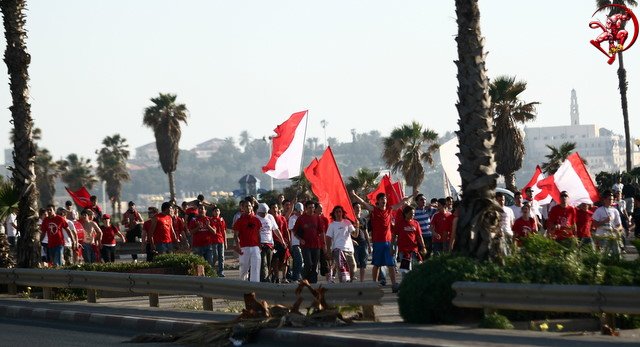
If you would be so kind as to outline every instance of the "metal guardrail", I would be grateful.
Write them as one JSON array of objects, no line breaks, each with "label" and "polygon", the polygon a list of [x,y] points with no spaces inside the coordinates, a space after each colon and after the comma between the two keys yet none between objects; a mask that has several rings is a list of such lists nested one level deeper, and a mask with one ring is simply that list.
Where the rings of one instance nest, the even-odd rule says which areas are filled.
[{"label": "metal guardrail", "polygon": [[[176,275],[141,274],[47,269],[0,269],[0,284],[6,284],[10,287],[23,286],[35,286],[45,288],[45,298],[50,298],[50,288],[79,288],[88,290],[88,302],[96,302],[95,290],[130,293],[145,294],[150,295],[150,305],[158,307],[158,294],[177,295],[196,295],[203,296],[205,309],[212,309],[211,298],[243,301],[243,294],[254,292],[259,300],[265,300],[272,304],[293,304],[297,298],[295,291],[297,284],[283,284],[259,283],[229,279]],[[329,305],[348,305],[361,306],[370,313],[365,316],[373,316],[373,305],[380,305],[384,293],[377,283],[370,282],[366,283],[340,283],[322,285],[327,291],[326,300]],[[305,290],[301,293],[306,303],[314,299],[309,292]]]},{"label": "metal guardrail", "polygon": [[586,313],[629,314],[640,314],[640,287],[626,286],[576,285],[534,284],[499,283],[465,282],[455,282],[452,286],[457,294],[452,303],[458,307],[475,308],[482,308],[486,310],[495,310],[500,309],[513,310]]}]

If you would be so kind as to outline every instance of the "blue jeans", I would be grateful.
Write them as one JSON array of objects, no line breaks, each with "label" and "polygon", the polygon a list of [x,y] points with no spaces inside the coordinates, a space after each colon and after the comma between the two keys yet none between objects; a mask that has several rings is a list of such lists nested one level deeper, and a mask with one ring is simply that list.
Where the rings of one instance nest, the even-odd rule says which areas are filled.
[{"label": "blue jeans", "polygon": [[218,268],[217,272],[218,276],[222,276],[224,275],[224,271],[225,251],[223,242],[218,244],[213,244],[213,258],[216,259],[217,257],[218,264]]},{"label": "blue jeans", "polygon": [[301,277],[303,266],[303,258],[301,248],[300,246],[291,246],[290,250],[291,252],[293,262],[292,271],[292,276],[294,281],[297,281],[301,279]]},{"label": "blue jeans", "polygon": [[92,263],[96,262],[96,256],[91,243],[83,243],[82,248],[83,246],[82,251],[85,264],[86,263]]},{"label": "blue jeans", "polygon": [[159,243],[155,245],[155,248],[159,255],[160,254],[165,254],[172,253],[173,251],[173,243]]},{"label": "blue jeans", "polygon": [[213,245],[206,245],[204,246],[192,247],[192,251],[194,255],[195,254],[202,256],[213,268],[214,262],[214,249]]},{"label": "blue jeans", "polygon": [[48,253],[51,260],[51,263],[55,266],[62,266],[63,255],[64,251],[64,247],[65,246],[61,245],[59,246],[49,247],[48,249]]}]

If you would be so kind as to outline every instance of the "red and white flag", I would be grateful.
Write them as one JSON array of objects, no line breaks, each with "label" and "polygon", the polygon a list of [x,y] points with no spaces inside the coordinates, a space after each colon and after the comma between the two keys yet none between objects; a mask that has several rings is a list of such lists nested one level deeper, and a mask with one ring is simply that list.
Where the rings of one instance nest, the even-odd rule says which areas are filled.
[{"label": "red and white flag", "polygon": [[584,202],[591,204],[600,200],[599,195],[596,187],[583,162],[578,153],[571,153],[566,159],[553,176],[548,177],[538,182],[537,187],[548,192],[556,202],[560,202],[560,192],[565,191],[569,194],[569,204],[573,205],[577,205]]},{"label": "red and white flag", "polygon": [[[277,126],[274,130],[276,134],[272,139],[272,147],[271,156],[268,162],[261,170],[266,174],[277,179],[287,179],[301,175],[300,174],[304,144],[306,127],[307,110],[291,114],[288,120]],[[304,126],[301,125],[304,119]]]},{"label": "red and white flag", "polygon": [[525,186],[526,187],[522,189],[521,193],[523,197],[527,196],[525,192],[527,188],[532,188],[532,196],[534,200],[538,201],[540,205],[544,205],[548,204],[552,201],[552,197],[550,193],[547,189],[543,189],[538,186],[538,182],[542,181],[545,177],[541,170],[540,166],[537,166],[531,179]]}]

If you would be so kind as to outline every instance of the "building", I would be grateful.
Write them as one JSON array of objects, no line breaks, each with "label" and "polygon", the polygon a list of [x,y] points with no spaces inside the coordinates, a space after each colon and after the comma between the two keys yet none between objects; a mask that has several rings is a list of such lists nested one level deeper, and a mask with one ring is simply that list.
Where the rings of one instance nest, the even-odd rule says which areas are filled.
[{"label": "building", "polygon": [[205,159],[210,157],[220,149],[225,143],[224,139],[213,138],[197,145],[190,151],[196,154],[196,158],[201,159]]},{"label": "building", "polygon": [[159,157],[155,142],[154,142],[135,148],[135,158],[138,160],[145,160],[158,161]]},{"label": "building", "polygon": [[[566,142],[576,142],[576,150],[588,163],[588,169],[593,176],[602,171],[613,172],[626,171],[626,153],[624,136],[616,134],[609,130],[594,124],[585,125],[580,123],[576,93],[572,89],[570,115],[571,125],[546,127],[524,127],[526,156],[525,163],[534,166],[546,162],[545,156],[551,152],[546,145],[559,147]],[[634,145],[632,160],[633,166],[640,164],[640,153]]]}]

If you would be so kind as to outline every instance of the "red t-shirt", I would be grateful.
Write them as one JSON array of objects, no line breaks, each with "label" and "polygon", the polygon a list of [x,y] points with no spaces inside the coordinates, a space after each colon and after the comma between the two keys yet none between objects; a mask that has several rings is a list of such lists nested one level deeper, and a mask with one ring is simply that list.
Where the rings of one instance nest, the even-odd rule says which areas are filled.
[{"label": "red t-shirt", "polygon": [[240,247],[251,247],[260,245],[260,235],[261,221],[254,215],[246,214],[242,214],[234,224],[232,228],[238,232],[238,236]]},{"label": "red t-shirt", "polygon": [[324,245],[325,243],[324,237],[325,237],[330,221],[327,217],[323,215],[319,215],[320,226],[321,228],[321,234],[318,235],[320,245]]},{"label": "red t-shirt", "polygon": [[[561,240],[573,237],[575,237],[573,227],[576,223],[576,209],[570,206],[564,207],[557,205],[550,210],[547,222],[547,229],[554,240]],[[555,225],[561,225],[560,229],[555,229]]]},{"label": "red t-shirt", "polygon": [[109,245],[113,246],[117,244],[116,243],[115,236],[118,231],[117,227],[113,225],[108,226],[110,227],[101,227],[102,232],[102,236],[101,243],[104,245]]},{"label": "red t-shirt", "polygon": [[515,221],[512,227],[513,234],[517,245],[519,246],[522,244],[521,239],[528,236],[533,233],[536,233],[536,226],[537,228],[536,222],[534,218],[529,218],[526,222],[523,218],[519,218],[515,220]]},{"label": "red t-shirt", "polygon": [[576,209],[576,218],[577,232],[577,236],[581,238],[589,238],[593,235],[591,235],[592,220],[593,212],[588,210],[586,211],[580,209]]},{"label": "red t-shirt", "polygon": [[[179,238],[182,237],[183,231],[185,231],[185,223],[184,219],[178,216],[176,217],[172,217],[173,221],[173,227],[175,232],[175,236]],[[172,240],[173,242],[177,242],[180,240],[174,239],[173,238],[173,233],[172,235]]]},{"label": "red t-shirt", "polygon": [[280,230],[285,243],[289,244],[290,242],[290,235],[288,231],[288,225],[286,217],[282,215],[277,215],[275,218],[277,224],[279,229]]},{"label": "red t-shirt", "polygon": [[433,215],[430,226],[433,233],[432,243],[442,243],[449,242],[451,238],[452,226],[454,216],[448,211],[441,212],[439,211]]},{"label": "red t-shirt", "polygon": [[397,219],[394,228],[393,233],[398,236],[397,242],[398,252],[418,252],[419,239],[421,236],[421,229],[418,223],[415,219],[408,221],[403,217]]},{"label": "red t-shirt", "polygon": [[221,217],[212,217],[210,218],[211,222],[211,225],[216,229],[216,233],[213,237],[213,243],[216,244],[223,244],[225,240],[226,236],[226,224],[225,220]]},{"label": "red t-shirt", "polygon": [[372,227],[371,234],[371,242],[391,242],[391,218],[392,210],[388,208],[384,210],[379,208],[376,205],[371,213],[371,223]]},{"label": "red t-shirt", "polygon": [[50,248],[60,246],[64,246],[64,234],[63,228],[69,227],[66,219],[57,215],[52,216],[44,218],[41,227],[41,231],[47,233],[48,237],[48,247]]},{"label": "red t-shirt", "polygon": [[320,242],[320,237],[322,233],[321,222],[317,215],[301,214],[297,219],[293,229],[297,236],[302,235],[302,240],[304,240],[304,245],[300,244],[302,248],[315,249],[321,248],[323,243]]},{"label": "red t-shirt", "polygon": [[76,230],[78,243],[82,243],[84,239],[85,235],[85,231],[83,226],[81,222],[77,221],[73,221],[74,226]]},{"label": "red t-shirt", "polygon": [[153,233],[153,240],[155,245],[163,243],[169,243],[173,242],[171,230],[173,222],[171,216],[162,213],[158,213],[155,218],[156,220],[156,225],[155,229]]},{"label": "red t-shirt", "polygon": [[214,233],[206,226],[207,222],[211,223],[210,222],[208,217],[204,216],[198,216],[190,220],[188,228],[192,231],[192,247],[200,247],[209,245],[213,243]]}]

